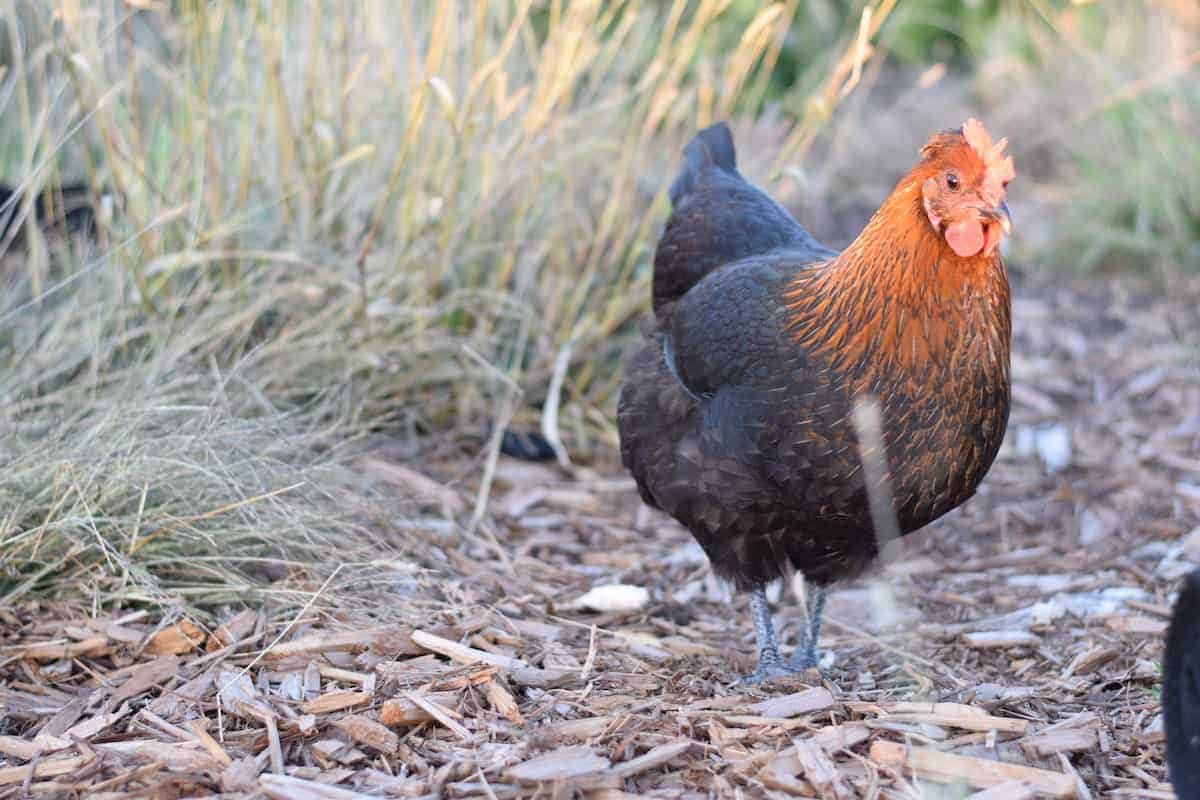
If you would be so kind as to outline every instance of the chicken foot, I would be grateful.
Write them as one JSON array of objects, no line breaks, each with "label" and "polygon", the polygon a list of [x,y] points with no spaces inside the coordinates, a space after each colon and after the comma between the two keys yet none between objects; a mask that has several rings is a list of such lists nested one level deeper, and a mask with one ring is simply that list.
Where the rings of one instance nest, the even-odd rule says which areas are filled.
[{"label": "chicken foot", "polygon": [[740,682],[744,684],[756,684],[793,674],[800,671],[784,661],[780,654],[778,644],[764,587],[760,585],[750,592],[750,605],[755,630],[758,653],[758,663],[754,672],[742,678]]}]

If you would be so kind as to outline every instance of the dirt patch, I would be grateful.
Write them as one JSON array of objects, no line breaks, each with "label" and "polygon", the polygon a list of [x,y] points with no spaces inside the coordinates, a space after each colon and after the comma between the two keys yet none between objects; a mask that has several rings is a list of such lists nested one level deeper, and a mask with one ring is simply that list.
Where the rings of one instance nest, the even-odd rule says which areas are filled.
[{"label": "dirt patch", "polygon": [[[470,526],[475,487],[460,463],[421,463],[422,479],[395,468],[388,477],[428,509],[420,527],[438,571],[399,561],[381,562],[365,590],[395,598],[376,620],[308,614],[277,626],[259,611],[228,611],[221,628],[134,612],[113,614],[45,603],[0,610],[0,796],[174,797],[223,792],[232,797],[477,796],[698,796],[949,797],[1001,785],[1000,796],[1173,797],[1163,767],[1158,665],[1174,582],[1200,559],[1200,372],[1197,368],[1200,290],[1185,285],[1166,297],[1124,284],[1074,289],[1057,282],[1024,284],[1016,302],[1013,415],[1008,443],[975,500],[902,544],[899,557],[869,579],[838,587],[829,597],[824,673],[753,689],[735,683],[753,665],[753,637],[743,597],[729,598],[684,530],[641,506],[631,483],[616,467],[570,470],[501,459],[486,513]],[[784,641],[793,641],[802,615],[789,586],[776,611]],[[591,594],[612,583],[635,588]],[[389,470],[378,458],[363,469]]]}]

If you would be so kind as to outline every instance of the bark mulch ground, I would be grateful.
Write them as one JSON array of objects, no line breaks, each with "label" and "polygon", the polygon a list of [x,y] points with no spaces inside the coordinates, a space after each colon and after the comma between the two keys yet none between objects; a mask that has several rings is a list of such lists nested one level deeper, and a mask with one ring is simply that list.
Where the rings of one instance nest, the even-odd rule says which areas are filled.
[{"label": "bark mulch ground", "polygon": [[[0,610],[0,797],[173,797],[223,793],[232,797],[761,797],[1174,797],[1165,775],[1158,691],[1162,641],[1176,580],[1200,560],[1200,376],[1195,339],[1200,291],[1177,291],[1170,298],[1120,284],[1074,288],[1045,283],[1023,287],[1016,304],[1013,417],[1007,446],[975,500],[902,543],[895,558],[873,576],[832,591],[823,642],[824,670],[759,688],[737,685],[753,664],[753,637],[743,597],[729,598],[685,530],[641,507],[631,483],[616,467],[572,470],[500,459],[486,512],[469,525],[481,470],[436,460],[405,466],[378,453],[363,468],[384,472],[428,510],[412,523],[430,547],[415,563],[383,562],[367,590],[395,598],[367,625],[360,614],[313,610],[283,626],[254,610],[230,610],[219,627],[147,615],[97,613],[50,602]],[[781,593],[777,616],[785,641],[794,641],[802,615],[793,586]]]}]

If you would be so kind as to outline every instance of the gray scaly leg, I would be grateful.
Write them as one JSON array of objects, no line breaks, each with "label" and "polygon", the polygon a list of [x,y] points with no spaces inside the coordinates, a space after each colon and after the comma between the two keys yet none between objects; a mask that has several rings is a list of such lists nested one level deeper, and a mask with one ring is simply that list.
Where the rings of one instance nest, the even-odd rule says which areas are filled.
[{"label": "gray scaly leg", "polygon": [[817,648],[826,596],[824,588],[816,585],[806,579],[805,585],[806,626],[789,665],[792,669],[801,670],[817,667],[819,662]]},{"label": "gray scaly leg", "polygon": [[758,664],[754,672],[742,679],[742,683],[755,684],[792,674],[797,670],[784,663],[780,655],[769,606],[764,587],[758,587],[750,592],[750,605],[755,629],[758,652]]}]

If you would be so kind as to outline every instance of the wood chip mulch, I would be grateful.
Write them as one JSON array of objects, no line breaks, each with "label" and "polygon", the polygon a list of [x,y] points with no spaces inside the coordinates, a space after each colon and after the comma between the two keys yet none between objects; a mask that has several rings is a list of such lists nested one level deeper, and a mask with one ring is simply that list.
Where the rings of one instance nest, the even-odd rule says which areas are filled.
[{"label": "wood chip mulch", "polygon": [[[821,670],[758,688],[736,683],[753,665],[753,639],[744,597],[729,598],[684,530],[640,506],[630,482],[613,466],[593,471],[500,460],[486,516],[469,525],[481,470],[436,457],[404,467],[381,452],[362,462],[427,508],[412,524],[430,544],[419,565],[397,565],[395,599],[371,621],[315,611],[282,627],[255,610],[229,609],[218,626],[137,611],[92,614],[51,601],[0,610],[0,797],[177,797],[207,795],[284,798],[425,797],[777,797],[1174,798],[1165,772],[1158,690],[1162,640],[1177,579],[1200,561],[1200,371],[1197,367],[1200,292],[1157,293],[1116,283],[1079,288],[1050,284],[1023,287],[1016,304],[1013,416],[1008,444],[975,500],[902,544],[895,558],[873,576],[830,592]],[[802,611],[789,586],[775,609],[782,637],[794,642]]]}]

